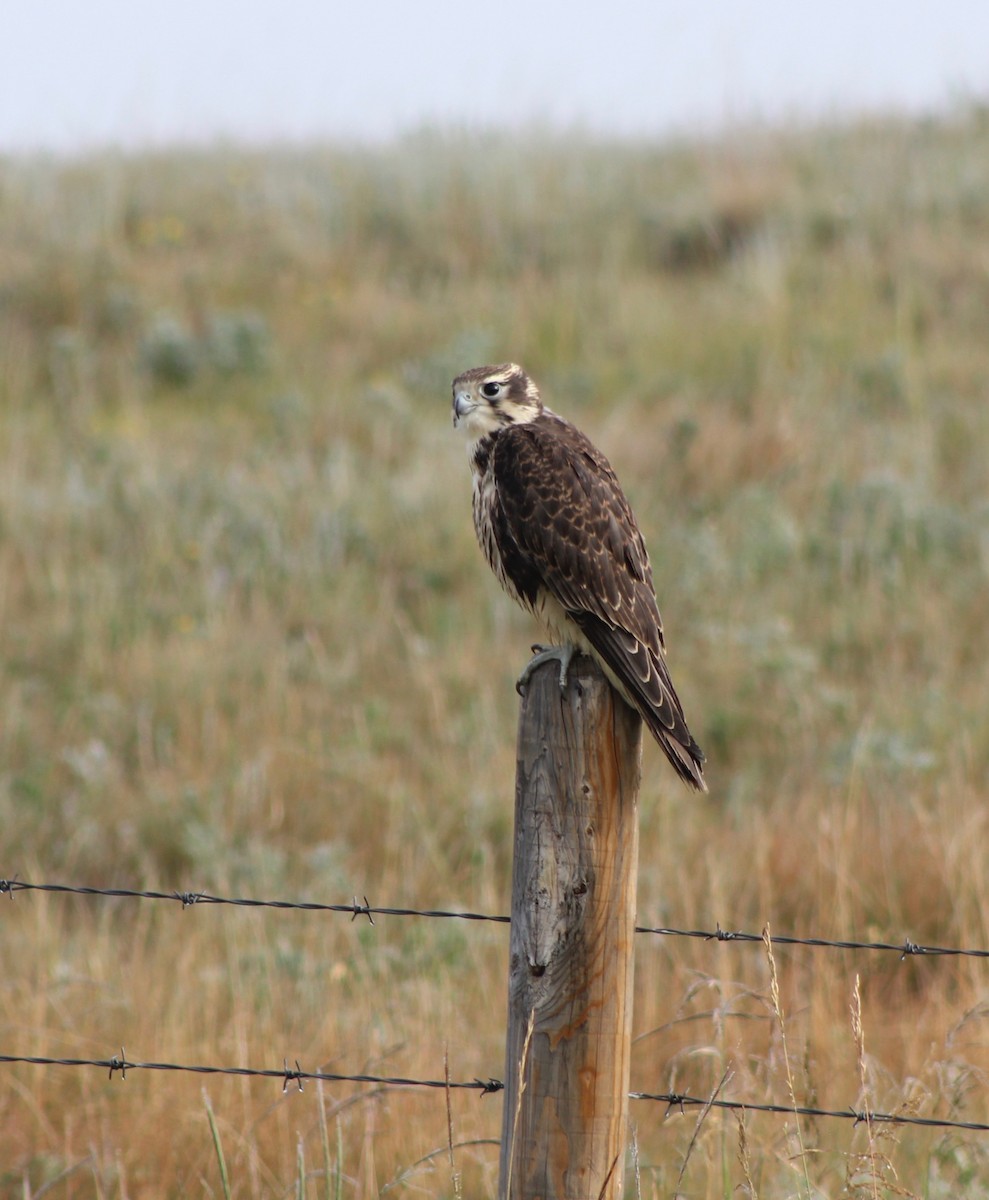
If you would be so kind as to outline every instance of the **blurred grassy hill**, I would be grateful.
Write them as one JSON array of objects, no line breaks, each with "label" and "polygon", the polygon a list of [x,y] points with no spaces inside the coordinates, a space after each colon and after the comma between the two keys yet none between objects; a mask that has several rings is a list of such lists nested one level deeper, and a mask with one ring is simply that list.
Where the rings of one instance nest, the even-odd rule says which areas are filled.
[{"label": "blurred grassy hill", "polygon": [[[103,885],[194,889],[505,912],[509,897],[516,677],[533,629],[499,592],[473,541],[464,448],[449,426],[449,380],[464,367],[513,358],[527,365],[551,406],[579,423],[610,456],[638,513],[651,552],[675,680],[709,764],[710,799],[689,799],[652,745],[644,754],[640,919],[690,928],[725,927],[989,946],[989,728],[989,118],[978,109],[933,122],[885,122],[667,146],[531,137],[416,136],[386,148],[181,152],[64,161],[0,159],[0,875]],[[384,1054],[390,1069],[436,1075],[446,1033],[453,1077],[500,1075],[506,943],[499,932],[309,926],[274,918],[102,910],[20,896],[0,920],[0,953],[9,968],[0,1039],[9,1053],[133,1052],[139,1057],[275,1065],[301,1051],[355,1069]],[[781,971],[800,1092],[842,1107],[864,1088],[847,1013],[854,973],[861,973],[874,1104],[987,1119],[984,1049],[959,1046],[953,1027],[986,1002],[978,966],[816,958],[790,953]],[[79,1162],[65,1195],[177,1194],[216,1172],[202,1104],[187,1080],[126,1081],[142,1110],[124,1108],[102,1081],[5,1070],[17,1087],[0,1090],[0,1196],[28,1194]],[[636,1024],[679,1031],[643,1043],[633,1087],[710,1091],[730,1064],[733,1095],[781,1098],[760,952],[665,943],[640,950]],[[443,1103],[395,1096],[338,1114],[346,1194],[370,1196],[447,1138]],[[264,1195],[299,1172],[293,1121],[319,1141],[317,1116],[269,1115],[263,1089],[211,1083],[240,1195]],[[925,1197],[957,1194],[963,1174],[988,1182],[987,1144],[916,1133],[867,1160]],[[855,1130],[805,1129],[806,1194],[865,1194]],[[645,1195],[669,1195],[692,1131],[637,1113]],[[731,1117],[692,1157],[692,1195],[725,1195],[740,1177]],[[793,1147],[769,1122],[747,1133],[762,1196],[790,1194]],[[480,1147],[461,1166],[476,1195],[492,1194],[496,1152]],[[457,1112],[464,1136],[497,1137],[497,1110]],[[195,986],[205,1017],[168,994],[170,962]],[[182,1118],[166,1138],[160,1120],[177,1106]]]}]

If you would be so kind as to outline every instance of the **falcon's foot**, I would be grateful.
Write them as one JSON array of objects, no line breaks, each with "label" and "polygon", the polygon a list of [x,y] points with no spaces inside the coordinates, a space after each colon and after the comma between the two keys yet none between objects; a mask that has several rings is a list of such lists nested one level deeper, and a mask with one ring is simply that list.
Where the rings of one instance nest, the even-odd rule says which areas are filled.
[{"label": "falcon's foot", "polygon": [[527,664],[517,680],[516,689],[520,696],[524,694],[534,670],[545,662],[554,660],[560,663],[559,684],[562,693],[566,690],[569,667],[573,658],[578,652],[577,648],[571,644],[561,646],[554,646],[546,647],[539,645],[532,646],[534,656]]}]

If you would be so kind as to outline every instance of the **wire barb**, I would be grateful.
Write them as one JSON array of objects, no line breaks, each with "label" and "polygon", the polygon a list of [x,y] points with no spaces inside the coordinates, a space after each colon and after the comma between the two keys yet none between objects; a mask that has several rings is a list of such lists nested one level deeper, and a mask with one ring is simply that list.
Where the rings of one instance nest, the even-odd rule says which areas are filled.
[{"label": "wire barb", "polygon": [[115,1072],[119,1071],[121,1075],[122,1079],[126,1079],[126,1073],[128,1065],[124,1048],[121,1046],[120,1056],[113,1055],[107,1062],[108,1070],[108,1079],[112,1080]]},{"label": "wire barb", "polygon": [[367,915],[370,925],[374,925],[373,915],[366,894],[364,897],[364,904],[359,906],[356,895],[353,898],[351,923],[360,915]]},{"label": "wire barb", "polygon": [[303,1081],[305,1074],[302,1070],[298,1059],[295,1060],[295,1069],[293,1070],[288,1067],[287,1058],[283,1058],[284,1074],[284,1079],[282,1093],[286,1093],[290,1082],[295,1081],[298,1085],[298,1092],[303,1093]]}]

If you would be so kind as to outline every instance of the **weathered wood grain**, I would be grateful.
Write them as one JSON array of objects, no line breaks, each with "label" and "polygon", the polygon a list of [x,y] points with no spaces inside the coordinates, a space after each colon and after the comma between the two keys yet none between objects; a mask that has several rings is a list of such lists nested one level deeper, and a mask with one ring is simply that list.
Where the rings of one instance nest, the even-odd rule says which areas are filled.
[{"label": "weathered wood grain", "polygon": [[499,1194],[502,1200],[596,1200],[621,1196],[627,1121],[638,837],[637,795],[640,776],[641,720],[614,692],[593,661],[583,655],[572,661],[566,695],[560,695],[556,665],[550,662],[534,672],[521,705],[518,735],[508,1027]]}]

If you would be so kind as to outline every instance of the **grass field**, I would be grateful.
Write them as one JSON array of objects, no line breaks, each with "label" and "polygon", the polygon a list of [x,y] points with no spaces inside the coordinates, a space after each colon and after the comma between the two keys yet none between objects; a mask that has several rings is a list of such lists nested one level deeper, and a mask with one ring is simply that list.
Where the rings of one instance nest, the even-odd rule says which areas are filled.
[{"label": "grass field", "polygon": [[[668,146],[422,135],[381,150],[235,150],[0,164],[0,877],[259,897],[508,911],[517,674],[534,630],[499,591],[473,541],[464,448],[450,427],[449,380],[464,367],[511,358],[526,364],[551,404],[586,429],[618,469],[650,545],[676,685],[709,762],[710,797],[690,797],[651,743],[643,755],[640,922],[989,948],[989,118],[978,110],[923,124],[886,122]],[[244,1065],[440,1078],[501,1076],[508,944],[504,926],[379,917],[375,925],[338,916],[30,894],[0,899],[0,1053]],[[500,1098],[401,1090],[342,1085],[283,1092],[275,1081],[0,1064],[0,1198],[221,1195],[220,1146],[232,1196],[493,1196]],[[797,1102],[989,1121],[989,969],[983,960],[776,947],[777,1006],[763,947],[643,938],[638,942],[633,1089],[711,1094],[728,1068],[724,1098],[789,1103],[787,1061]],[[628,1195],[710,1197],[958,1197],[989,1189],[989,1134],[713,1113],[702,1122],[638,1101]]]}]

